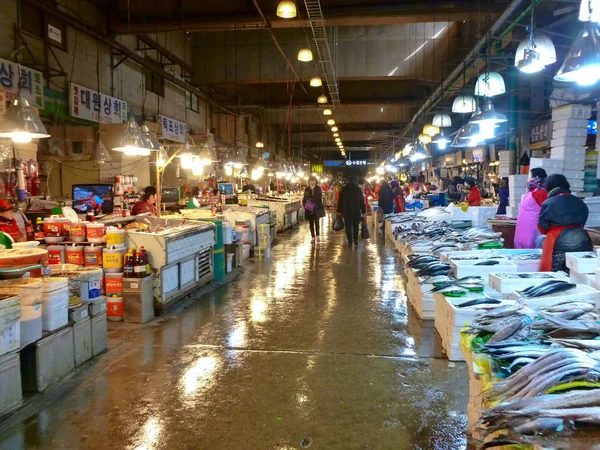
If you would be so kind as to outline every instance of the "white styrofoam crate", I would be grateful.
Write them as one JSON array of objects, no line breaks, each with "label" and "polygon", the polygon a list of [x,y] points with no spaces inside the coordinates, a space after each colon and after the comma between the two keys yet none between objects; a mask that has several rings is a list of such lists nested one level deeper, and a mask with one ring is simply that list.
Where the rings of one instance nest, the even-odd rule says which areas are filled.
[{"label": "white styrofoam crate", "polygon": [[506,210],[506,215],[509,217],[514,218],[518,217],[519,207],[517,206],[508,206]]},{"label": "white styrofoam crate", "polygon": [[512,175],[508,177],[509,185],[511,184],[516,185],[522,185],[526,184],[528,179],[528,175],[522,174],[518,174],[520,175]]},{"label": "white styrofoam crate", "polygon": [[599,227],[600,225],[600,212],[593,212],[595,213],[590,213],[587,220],[585,225],[587,228],[592,227]]},{"label": "white styrofoam crate", "polygon": [[564,136],[559,138],[553,138],[551,141],[551,148],[557,147],[566,146],[585,146],[587,137],[568,137]]},{"label": "white styrofoam crate", "polygon": [[587,127],[583,128],[575,128],[571,127],[569,128],[555,129],[552,133],[552,138],[573,137],[587,137]]},{"label": "white styrofoam crate", "polygon": [[475,265],[483,260],[472,260],[456,261],[450,260],[451,267],[451,271],[456,278],[462,278],[468,276],[482,276],[485,280],[490,272],[518,272],[518,266],[514,263],[502,260],[496,265],[491,266],[481,265]]},{"label": "white styrofoam crate", "polygon": [[568,128],[582,128],[587,130],[588,122],[587,118],[582,119],[578,118],[570,119],[572,118],[564,118],[566,119],[555,120],[552,125],[553,131],[556,130]]},{"label": "white styrofoam crate", "polygon": [[572,191],[583,191],[584,187],[584,180],[572,179],[570,180],[568,180]]},{"label": "white styrofoam crate", "polygon": [[527,299],[525,301],[526,305],[530,308],[534,310],[543,306],[551,306],[559,303],[571,301],[600,301],[600,291],[588,286],[579,283],[576,288],[561,292],[545,296]]},{"label": "white styrofoam crate", "polygon": [[581,284],[589,286],[596,288],[595,279],[595,273],[587,274],[589,273],[580,273],[575,271],[571,271],[569,279],[571,283]]},{"label": "white styrofoam crate", "polygon": [[[564,161],[559,159],[545,158],[531,158],[529,166],[532,168],[540,167],[546,169],[559,169],[563,167]],[[529,175],[526,176],[529,178]]]},{"label": "white styrofoam crate", "polygon": [[552,152],[565,154],[566,155],[570,155],[585,156],[586,152],[586,148],[585,145],[577,145],[568,144],[561,146],[556,146],[551,149]]},{"label": "white styrofoam crate", "polygon": [[585,177],[585,171],[583,170],[571,169],[564,169],[563,171],[563,175],[569,180],[583,180]]},{"label": "white styrofoam crate", "polygon": [[[542,284],[553,279],[568,281],[568,275],[564,272],[561,271],[557,272],[519,272],[514,274],[496,273],[489,273],[489,284],[493,289],[502,294],[509,294],[515,291],[521,290],[533,285]],[[527,278],[519,278],[523,275],[529,276]]]},{"label": "white styrofoam crate", "polygon": [[569,104],[571,105],[560,106],[562,107],[553,108],[552,113],[552,121],[558,121],[566,119],[589,119],[591,112],[591,105],[587,105]]}]

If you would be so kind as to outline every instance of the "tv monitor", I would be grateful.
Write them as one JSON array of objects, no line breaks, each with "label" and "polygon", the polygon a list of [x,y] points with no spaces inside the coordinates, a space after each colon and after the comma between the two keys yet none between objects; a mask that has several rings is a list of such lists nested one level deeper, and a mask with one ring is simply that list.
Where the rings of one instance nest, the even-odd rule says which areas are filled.
[{"label": "tv monitor", "polygon": [[72,186],[73,196],[73,209],[79,214],[86,214],[93,209],[95,214],[109,214],[113,212],[114,204],[113,194],[114,196],[113,185],[109,184],[77,184]]},{"label": "tv monitor", "polygon": [[232,195],[234,194],[234,190],[233,183],[219,183],[218,186],[221,193],[221,194],[228,195]]}]

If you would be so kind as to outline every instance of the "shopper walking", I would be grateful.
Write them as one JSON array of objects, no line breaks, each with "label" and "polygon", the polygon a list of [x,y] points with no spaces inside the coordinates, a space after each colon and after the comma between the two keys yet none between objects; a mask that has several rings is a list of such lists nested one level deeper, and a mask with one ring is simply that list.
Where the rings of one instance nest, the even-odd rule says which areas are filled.
[{"label": "shopper walking", "polygon": [[337,208],[337,213],[343,216],[345,225],[348,247],[352,247],[352,245],[358,246],[358,236],[360,223],[363,217],[366,213],[366,207],[363,195],[361,190],[357,183],[358,181],[357,176],[352,176],[342,190],[341,190]]},{"label": "shopper walking", "polygon": [[314,176],[309,179],[309,184],[304,191],[303,206],[305,210],[305,216],[309,223],[313,243],[315,240],[319,241],[320,231],[320,219],[324,214],[324,206],[322,196],[322,190]]},{"label": "shopper walking", "polygon": [[552,174],[546,179],[545,184],[548,191],[548,198],[542,205],[538,221],[538,230],[546,236],[543,246],[540,271],[567,271],[565,253],[590,251],[594,248],[588,234],[583,228],[588,218],[589,212],[588,208],[583,200],[571,194],[570,185],[563,174]]},{"label": "shopper walking", "polygon": [[506,209],[509,204],[509,195],[508,178],[504,177],[502,179],[502,184],[498,191],[499,205],[497,210],[497,214],[502,215],[506,215]]},{"label": "shopper walking", "polygon": [[392,190],[394,201],[394,207],[395,213],[400,213],[405,212],[405,200],[403,195],[403,191],[400,186],[397,180],[391,180],[390,186]]},{"label": "shopper walking", "polygon": [[382,213],[384,215],[393,213],[394,195],[392,189],[387,181],[383,180],[380,186],[378,202],[379,209]]},{"label": "shopper walking", "polygon": [[547,175],[546,171],[542,168],[535,168],[531,170],[531,178],[527,184],[527,191],[520,204],[515,231],[514,247],[518,249],[531,249],[536,248],[536,241],[539,235],[540,235],[536,228],[542,205],[548,197],[548,193],[544,185]]}]

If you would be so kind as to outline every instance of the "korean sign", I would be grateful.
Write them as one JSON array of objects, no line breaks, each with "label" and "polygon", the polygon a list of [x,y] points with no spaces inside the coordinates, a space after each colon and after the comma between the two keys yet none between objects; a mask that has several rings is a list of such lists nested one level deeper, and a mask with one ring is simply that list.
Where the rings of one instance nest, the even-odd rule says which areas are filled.
[{"label": "korean sign", "polygon": [[127,102],[98,92],[71,82],[70,87],[69,101],[70,105],[70,116],[95,122],[114,124],[118,124],[126,122],[127,118]]},{"label": "korean sign", "polygon": [[161,134],[163,138],[177,142],[185,143],[185,139],[187,132],[187,125],[184,123],[168,117],[160,115],[159,119],[161,127]]},{"label": "korean sign", "polygon": [[364,166],[368,165],[368,162],[365,160],[346,160],[345,164],[348,166]]},{"label": "korean sign", "polygon": [[17,96],[19,89],[32,106],[42,109],[44,108],[43,81],[43,77],[42,73],[37,71],[7,60],[0,59],[0,91],[6,93],[5,100],[11,101]]},{"label": "korean sign", "polygon": [[549,147],[551,136],[552,123],[550,119],[542,122],[535,124],[531,127],[529,143],[530,143],[530,148],[535,149]]}]

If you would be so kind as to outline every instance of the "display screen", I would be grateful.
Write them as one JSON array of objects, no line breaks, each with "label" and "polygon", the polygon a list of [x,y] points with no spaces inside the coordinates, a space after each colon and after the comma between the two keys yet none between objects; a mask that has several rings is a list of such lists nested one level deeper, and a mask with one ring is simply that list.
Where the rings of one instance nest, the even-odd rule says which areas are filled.
[{"label": "display screen", "polygon": [[480,163],[484,161],[484,150],[480,148],[473,150],[472,157],[473,163]]},{"label": "display screen", "polygon": [[219,183],[218,186],[221,193],[225,195],[233,195],[233,184],[231,183]]},{"label": "display screen", "polygon": [[114,203],[113,202],[113,185],[109,184],[81,184],[77,185],[73,185],[73,209],[80,214],[86,214],[88,211],[93,210],[95,214],[109,214],[113,212]]},{"label": "display screen", "polygon": [[588,121],[587,134],[590,135],[597,135],[597,120],[590,120]]}]

